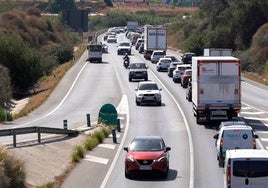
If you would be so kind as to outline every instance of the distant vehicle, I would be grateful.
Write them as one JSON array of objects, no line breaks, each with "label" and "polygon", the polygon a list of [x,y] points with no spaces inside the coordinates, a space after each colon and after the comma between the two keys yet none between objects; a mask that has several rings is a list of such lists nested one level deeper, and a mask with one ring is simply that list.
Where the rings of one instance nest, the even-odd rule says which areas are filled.
[{"label": "distant vehicle", "polygon": [[186,88],[188,85],[190,78],[191,80],[192,74],[192,70],[190,69],[186,69],[188,70],[185,70],[181,77],[181,86],[184,88]]},{"label": "distant vehicle", "polygon": [[137,21],[128,21],[127,24],[127,31],[136,32],[137,31],[138,23]]},{"label": "distant vehicle", "polygon": [[238,150],[228,150],[226,153],[225,165],[224,170],[224,188],[266,188],[268,184],[268,150],[242,149]]},{"label": "distant vehicle", "polygon": [[102,44],[96,43],[92,43],[87,46],[88,54],[88,58],[87,60],[91,62],[102,62]]},{"label": "distant vehicle", "polygon": [[107,43],[117,43],[117,37],[114,35],[108,35],[107,39]]},{"label": "distant vehicle", "polygon": [[241,107],[241,80],[240,59],[229,56],[213,56],[203,57],[193,57],[192,68],[192,99],[194,116],[196,117],[196,123],[199,124],[208,122],[212,120],[222,121],[231,120],[237,120]]},{"label": "distant vehicle", "polygon": [[218,48],[212,48],[208,49],[204,49],[204,54],[202,55],[207,56],[232,56],[232,49]]},{"label": "distant vehicle", "polygon": [[182,62],[178,61],[173,62],[173,60],[168,68],[167,73],[169,77],[172,77],[173,76],[173,72],[176,68],[177,65],[182,64]]},{"label": "distant vehicle", "polygon": [[157,63],[158,62],[160,58],[162,58],[166,55],[165,51],[159,50],[154,50],[152,53],[151,58],[150,58],[152,63]]},{"label": "distant vehicle", "polygon": [[244,125],[233,125],[231,126],[222,126],[221,128],[215,136],[214,134],[214,139],[216,139],[215,146],[216,146],[217,154],[217,159],[220,167],[223,167],[227,149],[228,150],[235,149],[256,149],[256,140],[254,139],[258,138],[258,135],[255,135],[252,128],[250,126]]},{"label": "distant vehicle", "polygon": [[[145,26],[144,27],[144,58],[149,61],[154,50],[160,50],[166,52],[167,50],[167,28],[165,27],[155,27],[147,25]],[[158,61],[154,61],[155,63]]]},{"label": "distant vehicle", "polygon": [[181,62],[178,60],[179,59],[174,56],[170,55],[165,55],[164,58],[170,58],[172,62]]},{"label": "distant vehicle", "polygon": [[102,43],[102,52],[104,53],[108,53],[108,45],[107,45],[104,43]]},{"label": "distant vehicle", "polygon": [[137,88],[135,89],[136,91],[135,97],[136,99],[136,103],[137,105],[141,105],[143,103],[147,103],[145,104],[151,103],[155,104],[159,106],[161,106],[161,92],[160,92],[162,89],[158,87],[157,83],[153,81],[141,81],[140,83],[139,81]]},{"label": "distant vehicle", "polygon": [[144,51],[144,42],[142,42],[139,47],[138,49],[139,53],[143,53]]},{"label": "distant vehicle", "polygon": [[171,62],[171,59],[169,58],[160,58],[156,65],[156,70],[159,71],[167,71],[169,66]]},{"label": "distant vehicle", "polygon": [[182,62],[185,64],[191,64],[192,62],[192,57],[196,55],[196,54],[191,52],[187,52],[183,54],[182,58]]},{"label": "distant vehicle", "polygon": [[186,92],[186,98],[190,103],[192,100],[192,85],[191,80],[190,80],[187,87]]},{"label": "distant vehicle", "polygon": [[159,136],[136,136],[131,142],[131,143],[128,147],[124,147],[124,149],[127,153],[125,159],[125,177],[130,179],[133,175],[146,172],[151,173],[158,173],[164,177],[165,179],[168,175],[169,169],[169,152],[171,148],[166,146],[164,140]]},{"label": "distant vehicle", "polygon": [[130,83],[133,79],[142,79],[146,81],[148,80],[148,78],[147,67],[145,63],[131,63],[129,66],[129,79]]},{"label": "distant vehicle", "polygon": [[138,38],[135,44],[135,49],[138,50],[140,45],[141,45],[142,42],[143,44],[144,40],[145,39],[139,38]]},{"label": "distant vehicle", "polygon": [[184,73],[185,70],[193,68],[190,66],[192,65],[186,64],[178,64],[174,70],[173,73],[173,82],[178,83],[182,82],[181,81],[181,77]]},{"label": "distant vehicle", "polygon": [[122,43],[121,41],[117,47],[117,54],[119,55],[123,55],[127,53],[129,55],[131,55],[131,48],[132,46],[130,42],[126,41],[122,41]]}]

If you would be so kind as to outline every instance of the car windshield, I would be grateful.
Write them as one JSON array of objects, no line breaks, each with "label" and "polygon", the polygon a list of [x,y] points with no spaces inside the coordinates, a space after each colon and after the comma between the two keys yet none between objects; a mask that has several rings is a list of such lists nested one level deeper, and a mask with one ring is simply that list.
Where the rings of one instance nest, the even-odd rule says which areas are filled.
[{"label": "car windshield", "polygon": [[164,148],[163,143],[159,140],[146,140],[143,139],[139,140],[135,140],[131,143],[130,148],[131,151],[162,151]]},{"label": "car windshield", "polygon": [[141,84],[139,88],[139,90],[158,90],[158,88],[157,84],[152,83],[149,83],[145,84]]},{"label": "car windshield", "polygon": [[130,69],[146,69],[146,65],[143,63],[134,63],[130,64]]},{"label": "car windshield", "polygon": [[124,43],[120,43],[119,47],[120,46],[130,46],[130,43],[126,43],[128,42]]}]

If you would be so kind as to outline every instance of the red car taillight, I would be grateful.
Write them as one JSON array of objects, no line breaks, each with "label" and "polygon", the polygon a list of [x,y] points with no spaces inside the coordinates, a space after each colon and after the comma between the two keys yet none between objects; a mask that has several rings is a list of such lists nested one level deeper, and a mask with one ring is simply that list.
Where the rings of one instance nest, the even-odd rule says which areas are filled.
[{"label": "red car taillight", "polygon": [[230,185],[231,183],[231,169],[229,165],[227,168],[227,175],[226,173],[227,177],[227,185]]}]

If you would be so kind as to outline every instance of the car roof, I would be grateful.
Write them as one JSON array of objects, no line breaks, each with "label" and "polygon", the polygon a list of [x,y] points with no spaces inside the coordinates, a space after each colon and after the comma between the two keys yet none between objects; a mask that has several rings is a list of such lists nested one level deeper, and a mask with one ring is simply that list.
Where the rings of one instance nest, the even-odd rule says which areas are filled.
[{"label": "car roof", "polygon": [[227,126],[240,125],[245,125],[247,124],[243,121],[223,121],[225,122],[221,122],[220,126]]},{"label": "car roof", "polygon": [[140,81],[139,84],[142,84],[151,83],[158,84],[154,81],[149,80],[147,81]]},{"label": "car roof", "polygon": [[227,152],[230,158],[238,158],[236,159],[243,158],[264,158],[268,159],[268,150],[256,149],[238,149],[236,150],[227,150]]},{"label": "car roof", "polygon": [[253,130],[252,127],[245,125],[236,125],[232,126],[223,126],[221,129],[225,131],[226,130]]}]

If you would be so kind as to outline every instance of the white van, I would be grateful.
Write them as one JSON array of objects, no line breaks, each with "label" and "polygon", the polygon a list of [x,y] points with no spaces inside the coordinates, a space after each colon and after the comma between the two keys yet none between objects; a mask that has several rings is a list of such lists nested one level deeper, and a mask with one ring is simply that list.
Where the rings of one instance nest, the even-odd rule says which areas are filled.
[{"label": "white van", "polygon": [[258,138],[258,136],[254,134],[253,130],[250,126],[238,124],[238,125],[234,124],[231,126],[222,126],[219,131],[218,134],[214,135],[214,139],[216,139],[215,146],[216,144],[217,155],[217,159],[219,163],[219,167],[223,167],[226,153],[227,150],[236,149],[256,149],[256,140],[254,139]]},{"label": "white van", "polygon": [[224,188],[268,188],[268,150],[241,149],[238,150],[227,150],[226,155],[224,171]]}]

